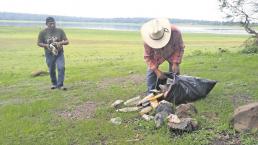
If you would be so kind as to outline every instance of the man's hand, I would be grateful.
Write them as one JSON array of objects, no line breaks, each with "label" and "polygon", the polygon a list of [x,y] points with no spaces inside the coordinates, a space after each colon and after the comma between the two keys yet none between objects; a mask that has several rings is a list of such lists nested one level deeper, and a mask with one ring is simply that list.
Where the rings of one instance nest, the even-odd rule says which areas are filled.
[{"label": "man's hand", "polygon": [[38,43],[38,46],[46,48],[49,48],[49,44],[42,43]]},{"label": "man's hand", "polygon": [[58,49],[52,44],[49,45],[49,49],[54,55],[58,55]]},{"label": "man's hand", "polygon": [[173,63],[172,68],[173,73],[174,73],[178,75],[180,74],[180,70],[179,65],[178,63]]},{"label": "man's hand", "polygon": [[160,80],[163,80],[167,78],[163,72],[158,69],[157,69],[154,71],[157,76]]},{"label": "man's hand", "polygon": [[57,50],[58,49],[62,48],[62,42],[54,42],[52,43],[55,47],[56,45]]}]

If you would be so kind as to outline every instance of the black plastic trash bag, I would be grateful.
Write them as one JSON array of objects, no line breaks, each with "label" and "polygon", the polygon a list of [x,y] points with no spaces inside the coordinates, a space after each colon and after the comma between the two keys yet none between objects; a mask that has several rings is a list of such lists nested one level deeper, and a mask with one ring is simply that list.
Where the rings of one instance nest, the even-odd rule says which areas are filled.
[{"label": "black plastic trash bag", "polygon": [[165,74],[168,78],[168,79],[161,81],[162,80],[158,80],[157,85],[156,84],[158,90],[160,89],[159,86],[159,84],[166,85],[167,87],[167,93],[165,99],[166,100],[173,103],[178,104],[186,103],[195,101],[206,97],[208,94],[213,88],[217,82],[217,81],[200,78],[196,77],[181,75],[176,75],[172,73],[165,73]]}]

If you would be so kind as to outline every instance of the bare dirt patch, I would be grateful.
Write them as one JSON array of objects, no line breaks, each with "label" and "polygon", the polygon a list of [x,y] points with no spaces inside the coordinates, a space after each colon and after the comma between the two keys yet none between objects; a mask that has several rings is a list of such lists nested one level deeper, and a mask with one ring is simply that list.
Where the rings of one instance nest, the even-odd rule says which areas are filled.
[{"label": "bare dirt patch", "polygon": [[253,101],[252,97],[248,95],[239,94],[237,95],[232,96],[232,100],[234,108],[236,108],[242,105],[248,104],[253,102]]},{"label": "bare dirt patch", "polygon": [[219,133],[216,138],[217,139],[215,139],[209,144],[212,145],[241,145],[240,135],[238,134],[231,134],[224,132],[220,133]]},{"label": "bare dirt patch", "polygon": [[59,116],[63,117],[67,119],[78,120],[89,119],[93,117],[94,117],[97,106],[98,105],[94,102],[89,101],[87,102],[86,102],[78,106],[75,106],[73,109],[69,110],[65,110],[57,112]]},{"label": "bare dirt patch", "polygon": [[104,79],[101,81],[97,83],[97,87],[100,89],[104,89],[110,86],[115,85],[119,85],[124,86],[128,84],[138,85],[142,83],[145,83],[145,77],[146,76],[137,74],[133,74],[128,76],[123,77],[109,78]]},{"label": "bare dirt patch", "polygon": [[219,119],[218,113],[216,112],[202,112],[201,115],[209,120],[214,121],[218,121]]}]

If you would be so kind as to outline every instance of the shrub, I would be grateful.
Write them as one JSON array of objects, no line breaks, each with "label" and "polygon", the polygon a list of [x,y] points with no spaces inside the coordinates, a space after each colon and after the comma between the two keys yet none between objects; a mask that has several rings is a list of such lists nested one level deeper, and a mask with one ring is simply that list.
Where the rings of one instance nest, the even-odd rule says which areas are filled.
[{"label": "shrub", "polygon": [[249,54],[258,53],[258,38],[254,37],[251,37],[249,38],[245,41],[243,45],[244,49],[240,51],[242,52],[241,53]]}]

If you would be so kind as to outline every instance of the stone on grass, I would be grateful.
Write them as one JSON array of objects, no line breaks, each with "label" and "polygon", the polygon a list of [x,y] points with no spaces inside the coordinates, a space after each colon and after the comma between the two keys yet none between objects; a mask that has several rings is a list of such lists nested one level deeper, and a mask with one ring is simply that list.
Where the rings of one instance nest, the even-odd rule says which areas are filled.
[{"label": "stone on grass", "polygon": [[175,133],[190,132],[191,132],[198,129],[198,123],[195,119],[189,118],[180,118],[180,123],[169,122],[168,125],[169,128],[171,132]]},{"label": "stone on grass", "polygon": [[116,109],[121,107],[122,106],[124,101],[122,100],[116,100],[115,102],[111,104],[111,107],[116,108]]},{"label": "stone on grass", "polygon": [[139,107],[126,107],[124,108],[118,109],[115,111],[120,112],[134,112],[139,110]]},{"label": "stone on grass", "polygon": [[234,111],[234,115],[231,123],[234,123],[232,124],[236,131],[243,132],[247,131],[256,130],[258,129],[258,102],[254,103],[248,104],[247,105],[241,106]]},{"label": "stone on grass", "polygon": [[197,114],[197,110],[194,105],[193,103],[188,103],[186,104],[182,104],[176,107],[176,111],[175,114],[180,118],[190,118]]},{"label": "stone on grass", "polygon": [[149,115],[145,114],[143,114],[142,117],[144,120],[149,121],[154,119],[154,116]]},{"label": "stone on grass", "polygon": [[134,106],[138,104],[138,103],[141,99],[141,97],[139,96],[132,98],[124,102],[124,105],[127,106],[133,106],[134,104]]},{"label": "stone on grass", "polygon": [[119,117],[115,117],[117,118],[111,118],[110,122],[113,124],[118,125],[120,125],[122,123],[122,119]]},{"label": "stone on grass", "polygon": [[162,126],[169,115],[174,113],[173,107],[172,103],[171,103],[167,101],[163,100],[163,102],[162,100],[156,108],[155,111],[154,123],[155,122],[157,128],[161,127]]},{"label": "stone on grass", "polygon": [[49,74],[47,71],[40,70],[36,70],[32,72],[31,75],[32,77],[43,76]]}]

